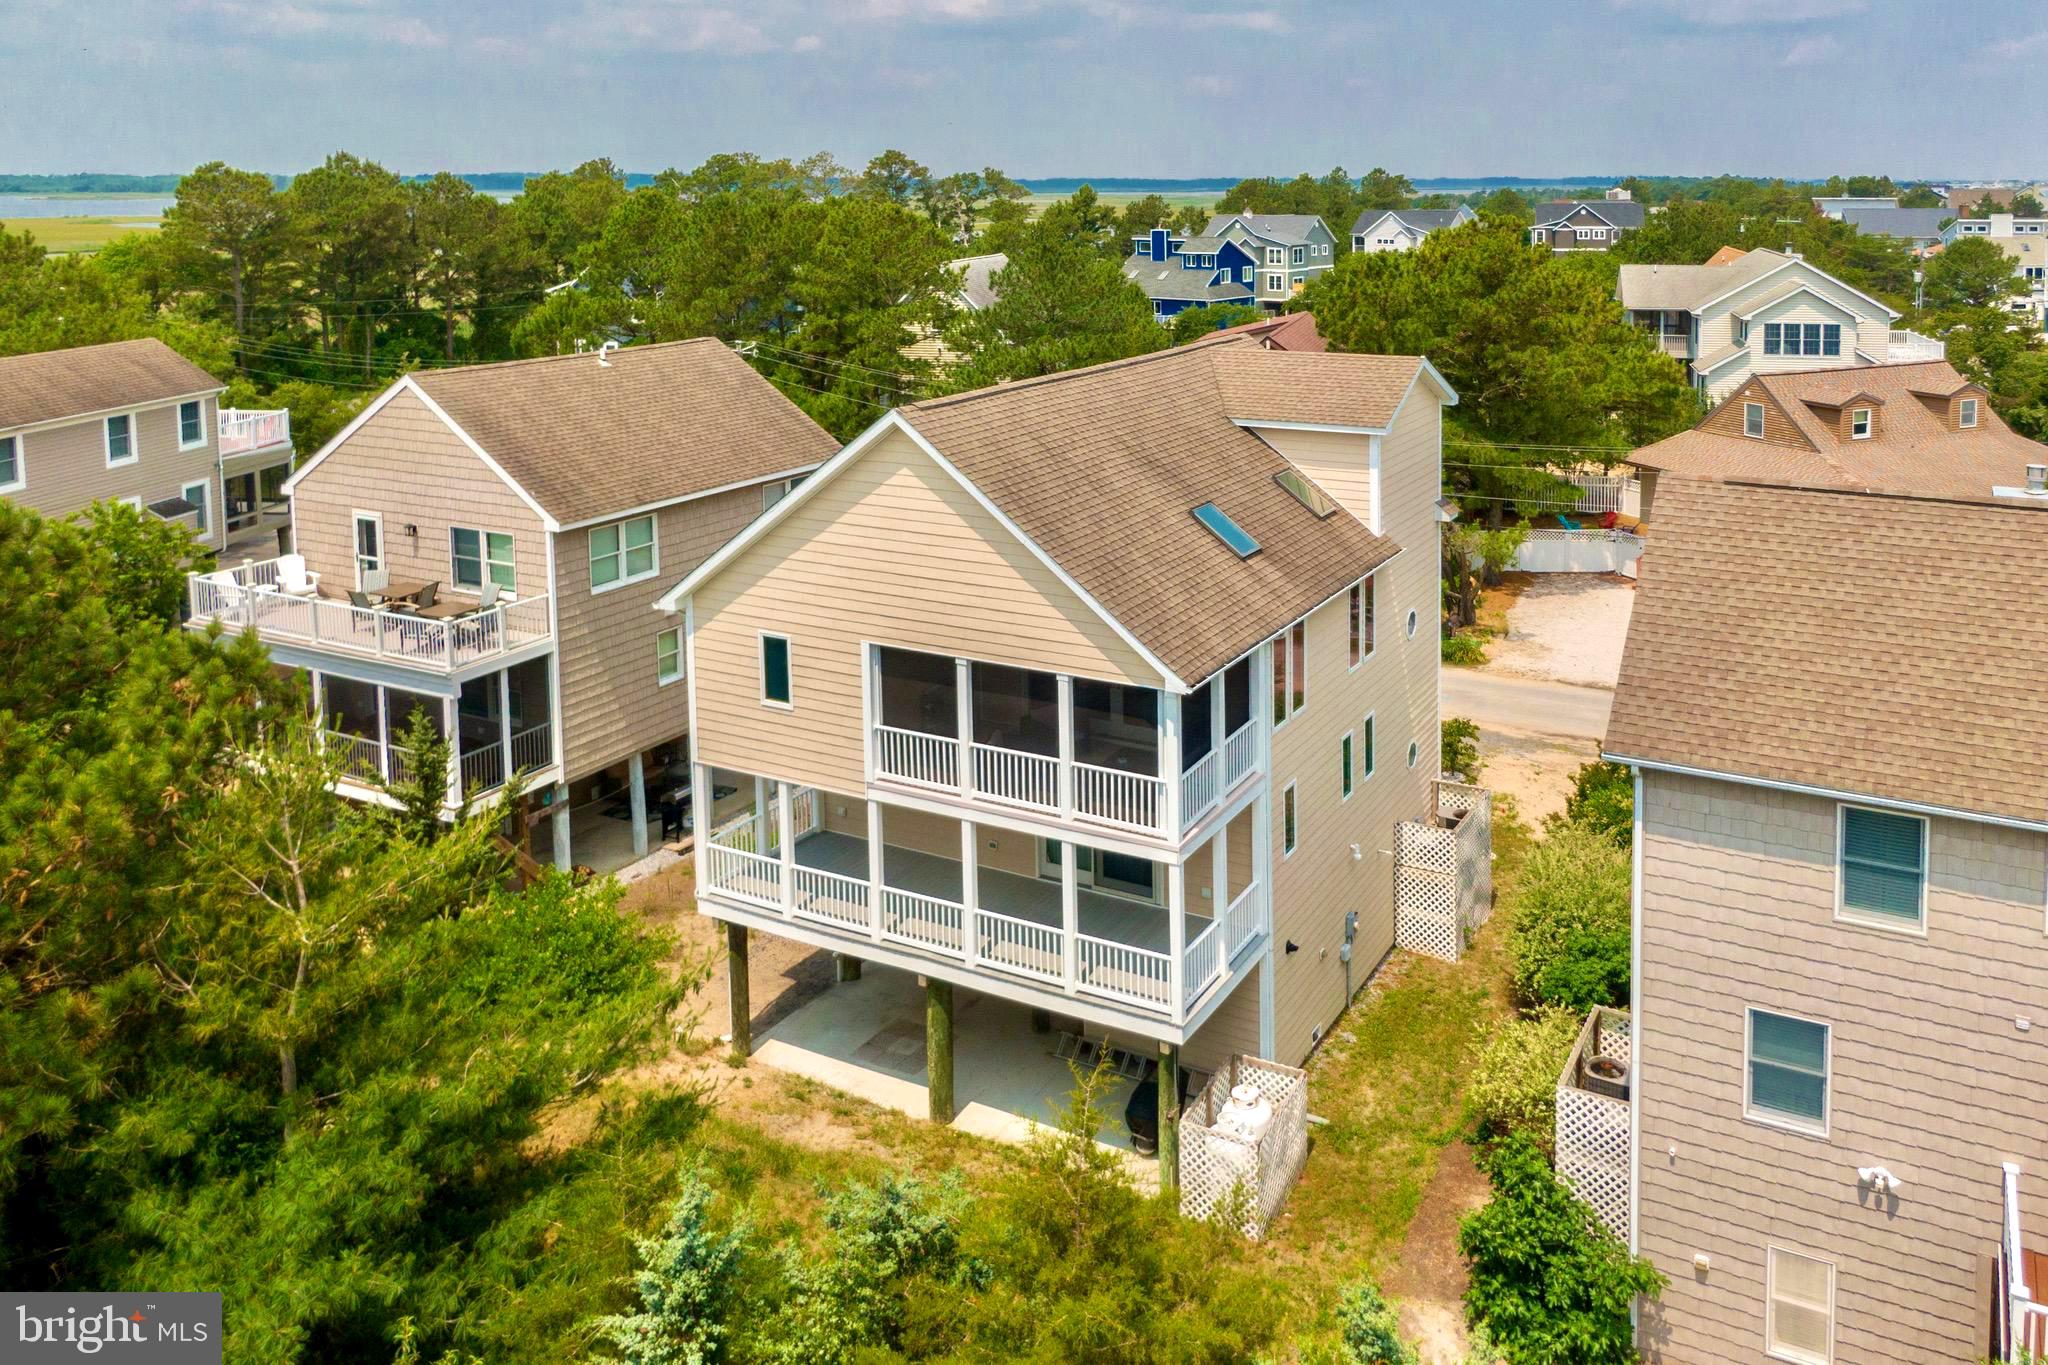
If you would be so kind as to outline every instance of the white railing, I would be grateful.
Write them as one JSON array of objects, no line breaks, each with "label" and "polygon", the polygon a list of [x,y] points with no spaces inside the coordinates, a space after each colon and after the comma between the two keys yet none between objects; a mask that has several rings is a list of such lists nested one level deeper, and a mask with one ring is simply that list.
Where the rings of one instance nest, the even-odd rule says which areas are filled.
[{"label": "white railing", "polygon": [[1148,832],[1156,831],[1159,825],[1164,783],[1160,778],[1077,762],[1073,766],[1074,803],[1077,814],[1127,828]]},{"label": "white railing", "polygon": [[553,762],[551,723],[544,721],[539,724],[518,732],[512,736],[511,749],[514,770],[524,772],[545,768]]},{"label": "white railing", "polygon": [[346,776],[361,781],[381,783],[384,779],[382,747],[377,740],[344,732],[329,730],[323,732],[326,748],[339,752],[341,768]]},{"label": "white railing", "polygon": [[875,728],[877,771],[886,775],[923,784],[957,790],[959,784],[958,763],[959,744],[954,738],[878,724]]},{"label": "white railing", "polygon": [[1889,363],[1910,363],[1946,360],[1946,343],[1939,338],[1926,336],[1909,330],[1892,330],[1889,335],[1888,356]]},{"label": "white railing", "polygon": [[867,881],[819,869],[798,865],[792,867],[793,913],[805,918],[864,931],[870,927],[871,920]]},{"label": "white railing", "polygon": [[1579,472],[1567,476],[1581,493],[1574,507],[1575,511],[1596,514],[1611,512],[1633,517],[1640,517],[1640,479],[1620,474]]},{"label": "white railing", "polygon": [[1211,983],[1224,974],[1227,968],[1219,922],[1212,919],[1196,937],[1185,945],[1183,957],[1184,1000],[1191,1005]]},{"label": "white railing", "polygon": [[1216,803],[1220,794],[1219,778],[1222,764],[1218,751],[1214,747],[1199,760],[1183,771],[1181,778],[1181,804],[1183,829],[1191,826]]},{"label": "white railing", "polygon": [[548,597],[540,594],[449,620],[435,620],[392,609],[356,606],[348,602],[279,592],[277,561],[262,561],[204,574],[187,575],[190,623],[201,628],[216,621],[229,630],[258,632],[262,638],[451,672],[549,638]]},{"label": "white railing", "polygon": [[1051,811],[1058,810],[1058,760],[1054,757],[976,742],[972,747],[975,792],[982,796]]},{"label": "white railing", "polygon": [[934,949],[951,954],[965,953],[963,930],[964,908],[958,903],[884,886],[882,900],[884,937],[918,947]]},{"label": "white railing", "polygon": [[1063,930],[977,908],[974,915],[975,931],[973,957],[975,961],[1055,983],[1064,978]]},{"label": "white railing", "polygon": [[218,411],[219,450],[223,458],[290,443],[290,410],[244,410],[225,408]]},{"label": "white railing", "polygon": [[1258,883],[1254,881],[1229,902],[1223,917],[1226,939],[1226,960],[1234,960],[1239,952],[1257,936],[1261,927],[1259,921]]},{"label": "white railing", "polygon": [[821,829],[821,808],[819,795],[815,788],[803,787],[793,790],[790,802],[791,820],[798,837]]},{"label": "white railing", "polygon": [[750,853],[757,852],[754,814],[750,811],[739,815],[712,831],[706,842],[730,849]]},{"label": "white railing", "polygon": [[503,785],[506,775],[503,763],[503,748],[501,742],[495,741],[478,748],[462,752],[460,756],[460,769],[464,794],[471,795]]},{"label": "white railing", "polygon": [[1257,751],[1255,721],[1248,721],[1228,736],[1224,744],[1224,767],[1223,790],[1229,791],[1254,770]]},{"label": "white railing", "polygon": [[1996,1273],[2005,1311],[1996,1342],[1999,1360],[2008,1362],[2048,1360],[2048,1305],[2037,1301],[2033,1296],[2040,1287],[2027,1281],[2018,1185],[2022,1168],[2009,1161],[2003,1165],[2003,1215]]},{"label": "white railing", "polygon": [[720,892],[772,908],[779,908],[781,901],[781,865],[778,859],[713,842],[704,846],[706,884]]},{"label": "white railing", "polygon": [[1077,936],[1077,988],[1103,994],[1153,1007],[1167,1007],[1171,1004],[1169,954],[1082,934]]}]

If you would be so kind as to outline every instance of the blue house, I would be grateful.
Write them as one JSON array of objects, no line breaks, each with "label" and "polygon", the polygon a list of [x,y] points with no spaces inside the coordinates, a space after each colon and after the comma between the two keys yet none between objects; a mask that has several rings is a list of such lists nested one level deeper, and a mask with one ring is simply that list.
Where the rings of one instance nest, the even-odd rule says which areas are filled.
[{"label": "blue house", "polygon": [[1152,302],[1156,318],[1163,323],[1185,309],[1223,303],[1252,305],[1256,296],[1258,262],[1244,244],[1223,236],[1180,237],[1161,227],[1133,239],[1133,253],[1122,263],[1125,277],[1135,282]]}]

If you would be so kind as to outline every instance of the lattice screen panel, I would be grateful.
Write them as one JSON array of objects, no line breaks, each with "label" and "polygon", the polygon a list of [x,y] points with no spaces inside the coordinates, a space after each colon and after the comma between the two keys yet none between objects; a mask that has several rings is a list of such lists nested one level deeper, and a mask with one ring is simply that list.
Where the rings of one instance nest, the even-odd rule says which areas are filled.
[{"label": "lattice screen panel", "polygon": [[[1261,1059],[1239,1056],[1217,1071],[1204,1091],[1191,1098],[1180,1126],[1180,1183],[1182,1215],[1199,1220],[1222,1215],[1247,1237],[1258,1239],[1270,1224],[1299,1175],[1306,1158],[1306,1072]],[[1254,1084],[1273,1107],[1273,1119],[1256,1144],[1208,1125],[1211,1116],[1221,1111],[1233,1084]]]}]

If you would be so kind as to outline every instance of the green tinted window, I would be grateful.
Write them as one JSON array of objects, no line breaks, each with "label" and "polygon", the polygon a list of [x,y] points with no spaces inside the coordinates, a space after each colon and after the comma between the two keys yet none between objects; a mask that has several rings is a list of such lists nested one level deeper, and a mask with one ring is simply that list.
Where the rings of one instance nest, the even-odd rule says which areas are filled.
[{"label": "green tinted window", "polygon": [[1924,822],[1916,817],[1849,807],[1843,812],[1842,901],[1845,910],[1916,924],[1920,921],[1924,880]]}]

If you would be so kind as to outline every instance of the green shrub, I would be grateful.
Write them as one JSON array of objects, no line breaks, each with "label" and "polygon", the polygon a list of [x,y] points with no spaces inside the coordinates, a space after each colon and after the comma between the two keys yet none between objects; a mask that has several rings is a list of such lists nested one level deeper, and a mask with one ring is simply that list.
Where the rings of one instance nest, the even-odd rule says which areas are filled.
[{"label": "green shrub", "polygon": [[1632,772],[1626,765],[1602,761],[1584,764],[1575,774],[1573,794],[1568,798],[1563,819],[1607,834],[1625,848],[1632,844],[1634,805],[1634,781]]},{"label": "green shrub", "polygon": [[1345,1365],[1416,1365],[1416,1351],[1399,1339],[1397,1315],[1371,1279],[1360,1279],[1344,1289],[1337,1314],[1341,1326]]},{"label": "green shrub", "polygon": [[1532,1015],[1485,1025],[1479,1057],[1467,1093],[1467,1105],[1474,1119],[1492,1133],[1522,1132],[1548,1148],[1552,1139],[1556,1084],[1582,1024],[1579,1012],[1558,1007],[1543,1007]]},{"label": "green shrub", "polygon": [[1440,726],[1440,767],[1444,776],[1468,782],[1476,780],[1482,767],[1477,745],[1479,728],[1475,722],[1464,718],[1452,717],[1443,719]]},{"label": "green shrub", "polygon": [[1443,634],[1440,645],[1441,663],[1456,666],[1476,666],[1484,663],[1486,658],[1484,639],[1477,635],[1467,633]]},{"label": "green shrub", "polygon": [[713,1365],[725,1357],[731,1331],[727,1313],[740,1292],[740,1272],[749,1234],[743,1222],[722,1233],[711,1232],[708,1215],[712,1194],[699,1171],[686,1172],[662,1233],[636,1242],[640,1269],[632,1276],[640,1311],[598,1318],[592,1325],[597,1334],[616,1348],[624,1365]]},{"label": "green shrub", "polygon": [[1633,1257],[1554,1176],[1543,1153],[1525,1137],[1515,1136],[1489,1146],[1478,1157],[1494,1188],[1490,1203],[1464,1218],[1458,1245],[1472,1265],[1466,1299],[1467,1319],[1485,1328],[1493,1345],[1511,1365],[1625,1365],[1636,1360],[1629,1309],[1638,1295],[1654,1296],[1666,1282],[1648,1261]]},{"label": "green shrub", "polygon": [[1612,839],[1585,826],[1567,823],[1554,828],[1530,853],[1508,910],[1513,986],[1523,1002],[1566,1006],[1581,1012],[1595,1005],[1625,1005],[1629,990],[1631,874],[1629,854]]}]

